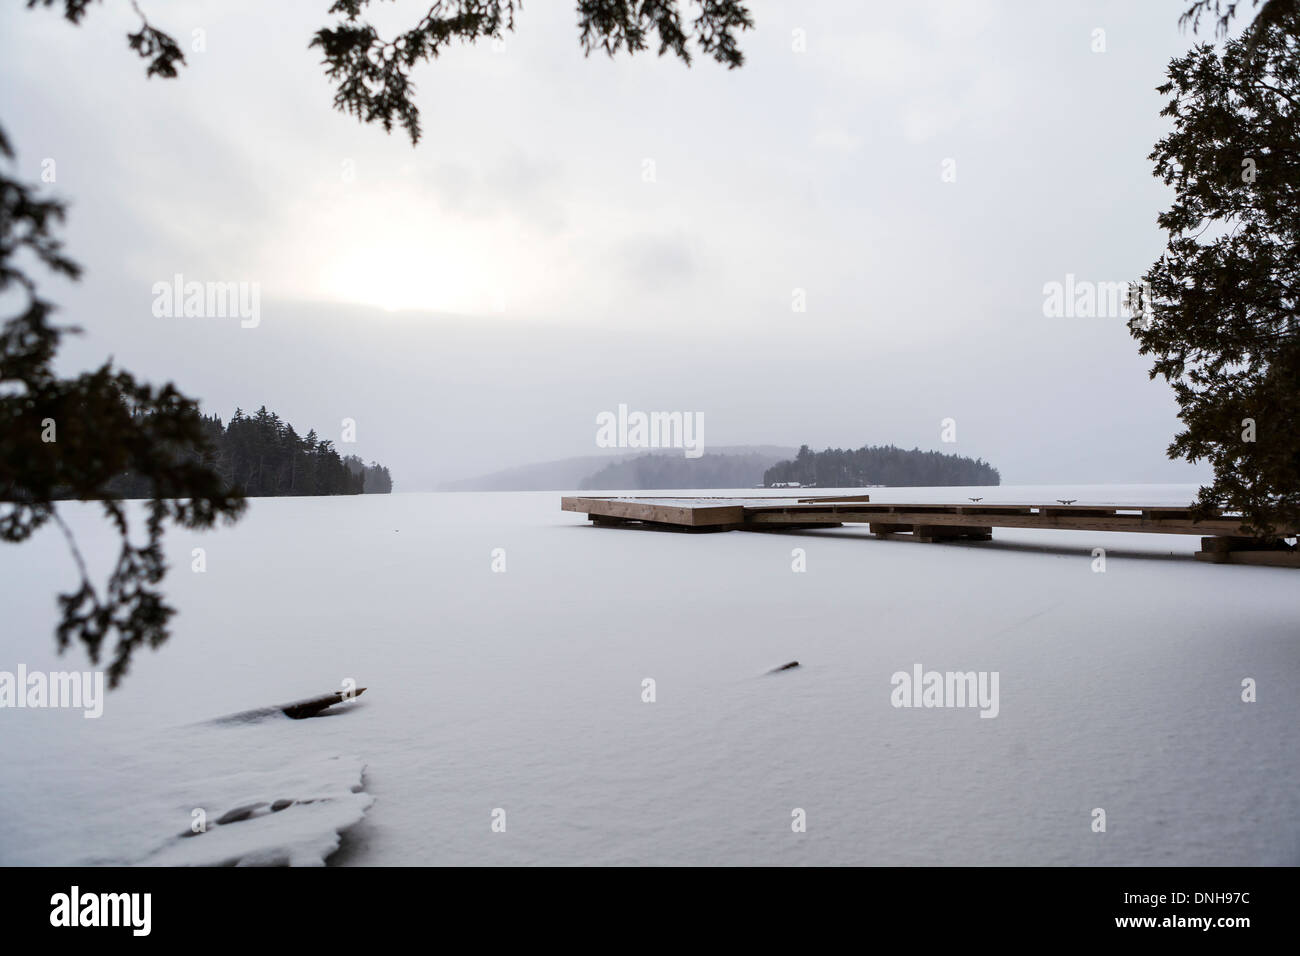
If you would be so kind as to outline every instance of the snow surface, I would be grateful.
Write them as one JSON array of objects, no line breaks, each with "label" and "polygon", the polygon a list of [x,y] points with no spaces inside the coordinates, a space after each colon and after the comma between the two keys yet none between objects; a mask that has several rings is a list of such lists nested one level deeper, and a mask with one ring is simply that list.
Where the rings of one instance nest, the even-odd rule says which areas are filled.
[{"label": "snow surface", "polygon": [[[70,710],[0,709],[0,864],[126,863],[561,864],[1300,864],[1300,779],[1295,732],[1300,712],[1299,571],[1194,563],[1198,537],[995,529],[993,542],[929,544],[874,540],[863,527],[771,534],[696,534],[590,527],[583,516],[559,511],[559,493],[478,493],[255,500],[239,525],[204,534],[168,531],[169,593],[180,612],[164,647],[143,652],[97,721]],[[55,591],[75,584],[62,536],[48,529],[26,545],[0,547],[0,671],[87,669],[83,650],[54,654]],[[874,501],[1049,502],[1187,504],[1195,489],[1184,486],[868,490]],[[1000,672],[1000,715],[982,720],[975,709],[894,709],[890,675],[920,662],[926,669]],[[367,694],[311,720],[219,718],[339,689],[351,677]],[[92,505],[64,507],[89,557],[102,569],[112,557],[112,535]],[[213,826],[228,810],[262,803],[248,819]],[[1241,680],[1258,680],[1258,703],[1241,702]],[[196,808],[205,812],[209,830],[186,838]],[[1094,807],[1107,810],[1107,833],[1091,832]],[[206,573],[191,572],[192,548],[206,549]],[[807,811],[807,833],[791,832],[793,809]],[[807,572],[792,573],[792,548],[805,549]],[[642,679],[656,680],[657,701],[642,703]],[[1106,573],[1093,572],[1093,547],[1106,548]],[[494,548],[506,549],[506,573],[492,572]],[[492,832],[493,809],[506,811],[506,832]],[[794,659],[799,669],[766,673]]]}]

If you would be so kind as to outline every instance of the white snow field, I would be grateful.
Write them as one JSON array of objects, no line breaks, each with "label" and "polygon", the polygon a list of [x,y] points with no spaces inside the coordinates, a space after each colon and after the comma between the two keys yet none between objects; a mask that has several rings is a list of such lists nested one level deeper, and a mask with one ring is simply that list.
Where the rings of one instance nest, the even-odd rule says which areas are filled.
[{"label": "white snow field", "polygon": [[[179,610],[169,642],[141,652],[97,720],[70,709],[0,708],[0,864],[340,863],[345,864],[1016,864],[1292,865],[1300,863],[1300,571],[1193,562],[1198,537],[995,529],[992,543],[936,544],[874,540],[863,526],[813,532],[692,534],[595,527],[559,509],[560,493],[436,494],[254,500],[241,523],[201,535],[168,530],[168,594]],[[0,546],[0,672],[86,670],[84,650],[54,653],[55,592],[75,585],[63,537],[51,527],[27,544]],[[873,500],[1044,502],[1187,504],[1195,490],[1181,485],[869,490]],[[999,673],[999,709],[893,707],[893,673],[928,670]],[[318,718],[213,719],[336,690],[352,678],[368,692]],[[112,555],[112,534],[94,506],[68,505],[63,510],[98,568]],[[253,804],[250,818],[211,826],[228,811]],[[211,829],[185,838],[199,809]],[[193,548],[205,548],[206,572],[192,572]],[[1257,681],[1257,702],[1242,702],[1245,678]],[[1106,548],[1105,573],[1094,572],[1093,547]],[[1094,808],[1105,809],[1106,832],[1093,832]],[[794,548],[805,550],[806,572],[793,572]],[[644,679],[654,679],[655,702],[642,702]],[[492,571],[496,548],[504,549],[505,572]],[[791,828],[797,809],[806,814],[806,833]],[[792,659],[800,668],[767,674]]]}]

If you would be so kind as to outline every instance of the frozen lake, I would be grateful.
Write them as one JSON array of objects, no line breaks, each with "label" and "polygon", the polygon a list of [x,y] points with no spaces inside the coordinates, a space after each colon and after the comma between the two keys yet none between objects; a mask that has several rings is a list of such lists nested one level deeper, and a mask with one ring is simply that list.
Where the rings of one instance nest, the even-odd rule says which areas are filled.
[{"label": "frozen lake", "polygon": [[[137,653],[132,671],[95,720],[75,710],[0,709],[0,864],[321,861],[348,831],[333,862],[352,864],[1300,864],[1300,621],[1296,570],[1195,563],[1198,537],[995,529],[992,543],[928,544],[873,539],[863,527],[780,534],[683,534],[589,527],[583,516],[559,512],[559,493],[441,494],[254,500],[240,524],[201,535],[168,530],[168,592],[179,612],[167,645]],[[0,672],[86,669],[85,653],[54,654],[55,591],[73,586],[74,569],[58,531],[47,529],[28,545],[0,547]],[[1004,487],[993,489],[870,489],[873,500],[1039,502],[1187,504],[1195,489],[1181,486]],[[999,673],[997,718],[966,708],[893,707],[893,673],[927,670]],[[320,719],[213,722],[213,718],[336,690],[348,678],[369,689],[362,699]],[[197,809],[213,820],[237,806],[280,799],[300,802],[183,840]],[[113,536],[90,506],[64,506],[90,556],[105,562]],[[1258,681],[1258,702],[1241,701],[1244,678]],[[190,571],[194,547],[206,549],[206,572]],[[1106,810],[1106,833],[1092,832],[1093,808]],[[1107,549],[1105,573],[1094,572],[1093,547]],[[792,832],[794,811],[806,814],[806,832]],[[654,680],[655,702],[642,701],[644,679]],[[494,549],[504,549],[505,572],[493,571]],[[505,833],[492,830],[496,810],[504,810]],[[766,673],[792,659],[799,669]]]}]

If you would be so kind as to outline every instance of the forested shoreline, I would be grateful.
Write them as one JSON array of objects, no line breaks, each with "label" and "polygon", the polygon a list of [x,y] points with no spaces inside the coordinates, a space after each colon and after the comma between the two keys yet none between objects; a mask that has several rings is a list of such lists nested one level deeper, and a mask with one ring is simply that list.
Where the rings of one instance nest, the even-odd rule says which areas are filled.
[{"label": "forested shoreline", "polygon": [[793,460],[779,462],[764,472],[763,485],[794,484],[832,488],[863,487],[878,485],[901,487],[934,486],[995,486],[1000,484],[1000,472],[983,460],[931,451],[907,450],[893,446],[867,446],[854,450],[830,449],[813,453],[805,444]]},{"label": "forested shoreline", "polygon": [[[216,470],[223,479],[249,497],[340,495],[392,492],[392,479],[387,467],[372,461],[368,466],[358,455],[340,456],[332,441],[320,438],[314,428],[301,437],[292,425],[262,406],[251,417],[237,409],[227,425],[219,416],[201,416],[207,451],[189,456]],[[133,473],[114,477],[105,491],[122,498],[150,498],[149,480]]]}]

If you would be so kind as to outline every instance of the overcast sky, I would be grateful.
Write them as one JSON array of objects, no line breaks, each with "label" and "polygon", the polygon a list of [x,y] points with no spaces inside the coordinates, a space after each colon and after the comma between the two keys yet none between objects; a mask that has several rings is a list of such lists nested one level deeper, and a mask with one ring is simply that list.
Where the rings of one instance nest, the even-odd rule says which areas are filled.
[{"label": "overcast sky", "polygon": [[[707,444],[913,445],[985,458],[1001,469],[1004,482],[1197,481],[1208,472],[1164,457],[1178,424],[1169,386],[1151,380],[1121,317],[1045,317],[1044,283],[1138,278],[1163,249],[1155,218],[1171,199],[1145,158],[1166,127],[1157,93],[1167,62],[1197,39],[1176,26],[1186,0],[1094,2],[755,2],[741,70],[653,55],[583,58],[571,2],[531,0],[504,46],[459,47],[415,72],[425,136],[420,145],[337,113],[311,38],[329,3],[139,1],[189,52],[179,80],[149,80],[123,37],[136,23],[126,0],[106,0],[74,28],[53,11],[6,4],[0,14],[0,115],[29,181],[55,162],[52,192],[69,200],[68,247],[88,272],[76,287],[46,286],[85,333],[64,352],[69,371],[112,357],[152,381],[172,380],[222,417],[262,405],[337,442],[344,417],[357,421],[357,444],[339,447],[389,464],[400,491],[531,461],[594,453],[597,413],[618,407],[702,413]],[[260,324],[244,329],[238,319],[155,317],[153,286],[180,273],[188,280],[260,283]],[[372,14],[380,25],[413,24],[429,4],[402,0]],[[956,419],[957,442],[940,442],[942,419]]]}]

